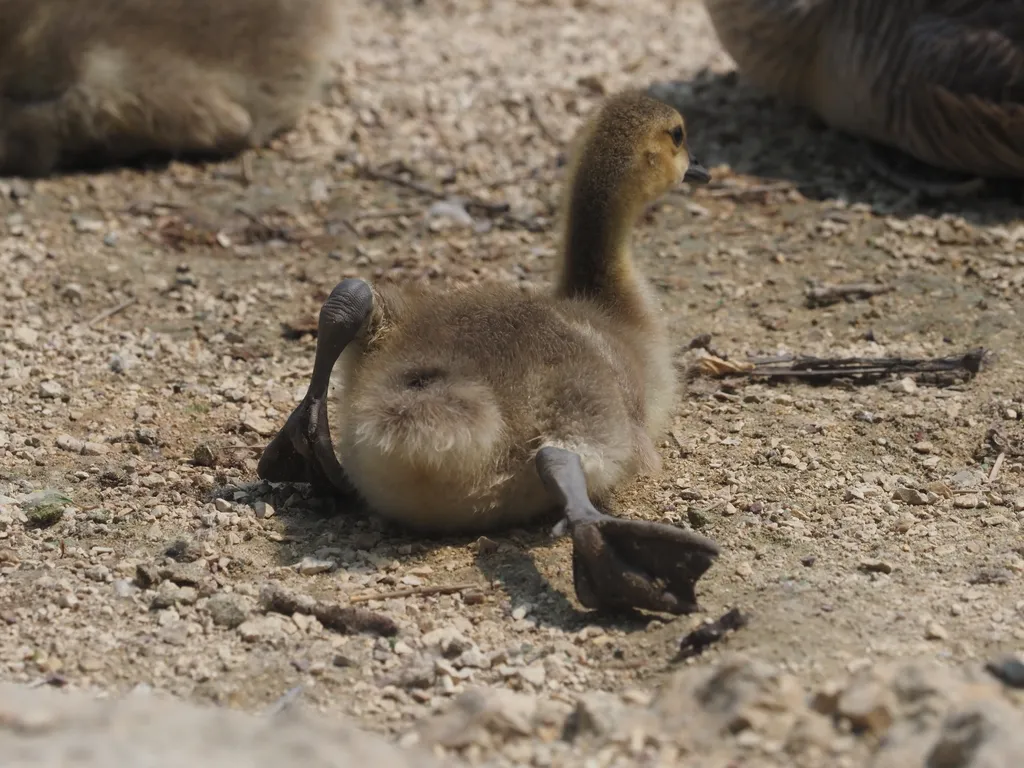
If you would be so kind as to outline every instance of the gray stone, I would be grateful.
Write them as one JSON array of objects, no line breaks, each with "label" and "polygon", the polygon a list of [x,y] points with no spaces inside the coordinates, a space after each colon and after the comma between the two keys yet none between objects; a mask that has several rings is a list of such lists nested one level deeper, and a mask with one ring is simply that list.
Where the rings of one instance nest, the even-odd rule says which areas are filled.
[{"label": "gray stone", "polygon": [[216,625],[232,629],[237,627],[247,620],[251,612],[251,608],[246,599],[241,596],[229,593],[220,593],[211,597],[206,604],[205,608]]}]

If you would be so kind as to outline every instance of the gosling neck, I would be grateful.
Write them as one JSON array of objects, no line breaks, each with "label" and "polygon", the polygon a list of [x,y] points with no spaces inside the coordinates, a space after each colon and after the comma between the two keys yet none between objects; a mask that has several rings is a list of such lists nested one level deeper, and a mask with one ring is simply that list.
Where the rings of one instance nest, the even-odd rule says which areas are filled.
[{"label": "gosling neck", "polygon": [[647,317],[647,302],[642,280],[635,270],[631,249],[632,231],[643,206],[626,201],[620,185],[603,173],[597,174],[587,173],[591,170],[583,166],[578,173],[567,200],[563,238],[563,261],[556,289],[557,296],[598,302],[617,314],[623,313],[639,318]]}]

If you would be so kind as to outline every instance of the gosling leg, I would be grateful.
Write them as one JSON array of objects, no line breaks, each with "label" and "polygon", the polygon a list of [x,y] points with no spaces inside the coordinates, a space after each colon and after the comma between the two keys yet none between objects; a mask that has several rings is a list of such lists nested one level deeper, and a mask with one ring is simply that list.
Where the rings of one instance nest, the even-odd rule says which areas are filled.
[{"label": "gosling leg", "polygon": [[369,285],[360,279],[346,279],[336,286],[319,311],[318,333],[313,372],[304,398],[290,416],[281,430],[266,447],[258,464],[257,473],[260,478],[274,482],[309,482],[317,492],[350,495],[354,490],[334,452],[330,432],[326,399],[332,370],[343,350],[355,337],[372,310],[373,296]]},{"label": "gosling leg", "polygon": [[714,541],[670,525],[616,518],[598,511],[589,500],[581,459],[577,453],[548,445],[537,453],[535,462],[540,478],[556,503],[564,510],[565,517],[555,528],[554,534],[570,533],[573,540],[573,575],[577,597],[586,608],[614,611],[637,609],[683,614],[698,610],[695,584],[712,564],[720,551]]}]

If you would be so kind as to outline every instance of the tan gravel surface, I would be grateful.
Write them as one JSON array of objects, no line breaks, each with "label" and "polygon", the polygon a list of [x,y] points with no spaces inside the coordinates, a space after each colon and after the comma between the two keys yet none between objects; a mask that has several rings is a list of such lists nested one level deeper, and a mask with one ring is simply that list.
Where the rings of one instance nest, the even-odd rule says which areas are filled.
[{"label": "tan gravel surface", "polygon": [[[810,693],[881,663],[910,656],[974,668],[1024,646],[1024,439],[1024,228],[1017,203],[1003,196],[925,203],[878,183],[860,162],[859,145],[750,90],[732,71],[699,4],[687,1],[351,2],[333,97],[269,149],[223,163],[0,182],[0,679],[115,692],[148,685],[187,699],[258,711],[297,686],[303,703],[413,744],[417,724],[479,684],[532,696],[531,745],[520,754],[493,737],[451,747],[469,759],[544,764],[573,754],[557,727],[585,693],[608,692],[621,704],[643,706],[681,664],[701,667],[739,650],[789,675]],[[979,377],[951,386],[899,378],[868,386],[693,380],[680,401],[672,433],[663,442],[664,472],[621,490],[616,513],[700,528],[724,553],[700,585],[701,616],[601,619],[583,611],[573,598],[568,541],[551,542],[545,529],[514,531],[483,539],[420,540],[349,509],[255,482],[258,452],[301,396],[312,364],[314,313],[335,283],[346,276],[447,285],[493,279],[543,285],[553,272],[564,145],[606,92],[651,85],[684,110],[694,150],[715,176],[711,186],[674,195],[650,211],[637,232],[636,255],[662,296],[683,369],[704,353],[686,347],[702,333],[722,355],[945,356],[982,346],[992,351]],[[749,625],[694,661],[672,662],[681,636],[734,606],[752,614]],[[872,299],[809,309],[803,296],[810,283],[875,282],[894,289]],[[332,627],[339,608],[355,597],[356,605],[394,620],[397,636],[347,635]],[[269,581],[292,592],[300,610],[265,611]],[[724,747],[761,755],[741,765],[792,765],[755,742]],[[839,752],[859,761],[871,744],[850,740]]]}]

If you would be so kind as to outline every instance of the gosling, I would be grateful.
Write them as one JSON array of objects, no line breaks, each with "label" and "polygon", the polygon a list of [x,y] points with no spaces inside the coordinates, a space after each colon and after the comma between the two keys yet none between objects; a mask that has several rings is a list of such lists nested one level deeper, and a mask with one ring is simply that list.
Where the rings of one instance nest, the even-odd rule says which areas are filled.
[{"label": "gosling", "polygon": [[94,167],[130,162],[151,156],[222,157],[261,145],[294,125],[310,101],[321,96],[329,74],[338,23],[338,0],[1,0],[0,5],[0,174],[39,177],[63,168]]},{"label": "gosling", "polygon": [[[496,284],[441,293],[424,289],[371,286],[355,278],[339,283],[321,309],[314,371],[306,397],[262,455],[257,472],[266,481],[310,481],[319,489],[357,493],[380,515],[424,533],[484,532],[525,523],[558,509],[564,515],[554,532],[573,534],[574,587],[583,606],[611,610],[634,608],[683,613],[696,609],[694,586],[718,553],[713,542],[672,526],[612,517],[596,509],[615,487],[639,473],[653,472],[661,465],[654,441],[665,428],[674,402],[675,376],[660,310],[631,257],[632,227],[647,206],[682,181],[706,183],[711,176],[689,152],[684,120],[676,110],[637,91],[611,97],[578,137],[565,196],[565,223],[560,270],[554,290],[542,293]],[[332,370],[339,359],[341,397],[329,405],[325,401]]]}]

